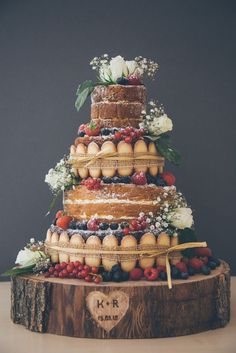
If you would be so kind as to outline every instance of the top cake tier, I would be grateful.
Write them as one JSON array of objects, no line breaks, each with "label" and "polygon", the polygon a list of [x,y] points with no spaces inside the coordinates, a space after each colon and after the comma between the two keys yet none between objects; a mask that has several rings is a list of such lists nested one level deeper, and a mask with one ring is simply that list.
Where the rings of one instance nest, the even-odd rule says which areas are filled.
[{"label": "top cake tier", "polygon": [[146,89],[144,85],[133,86],[131,85],[116,85],[102,86],[96,86],[91,96],[92,101],[91,108],[91,118],[94,122],[102,127],[126,127],[128,126],[139,127],[139,123],[142,121],[141,112],[146,109]]}]

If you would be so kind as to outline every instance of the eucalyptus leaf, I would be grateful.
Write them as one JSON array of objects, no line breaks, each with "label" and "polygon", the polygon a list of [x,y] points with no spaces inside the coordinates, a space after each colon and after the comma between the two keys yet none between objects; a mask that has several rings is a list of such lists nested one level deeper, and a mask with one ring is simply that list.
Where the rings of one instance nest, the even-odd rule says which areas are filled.
[{"label": "eucalyptus leaf", "polygon": [[34,269],[35,265],[29,265],[31,266],[22,267],[16,266],[18,267],[13,267],[13,268],[6,271],[1,275],[3,276],[11,276],[15,275],[31,273],[33,272],[33,267]]},{"label": "eucalyptus leaf", "polygon": [[[197,242],[197,238],[195,233],[193,229],[189,228],[185,228],[181,230],[179,230],[178,234],[179,242],[180,244],[184,243],[193,242]],[[192,249],[186,249],[181,251],[182,255],[189,258],[193,257],[195,254],[195,249],[191,248]]]},{"label": "eucalyptus leaf", "polygon": [[181,157],[179,153],[169,145],[171,144],[170,140],[170,137],[167,135],[161,135],[157,141],[156,144],[157,149],[160,154],[164,157],[171,163],[176,164],[174,165],[179,165],[181,161]]},{"label": "eucalyptus leaf", "polygon": [[90,80],[88,80],[79,85],[79,86],[76,93],[77,97],[75,104],[77,111],[79,111],[84,104],[87,98],[92,92],[96,84],[95,84]]}]

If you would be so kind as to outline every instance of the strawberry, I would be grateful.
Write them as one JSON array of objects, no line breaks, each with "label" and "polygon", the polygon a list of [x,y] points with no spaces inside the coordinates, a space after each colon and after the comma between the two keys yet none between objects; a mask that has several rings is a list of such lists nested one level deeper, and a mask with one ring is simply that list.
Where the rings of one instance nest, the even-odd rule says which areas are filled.
[{"label": "strawberry", "polygon": [[131,271],[129,275],[130,276],[130,280],[135,280],[133,281],[140,280],[143,276],[143,270],[140,268],[135,268],[132,270]]},{"label": "strawberry", "polygon": [[185,263],[180,261],[181,262],[178,262],[175,266],[176,268],[180,270],[181,273],[185,273],[188,272],[187,267]]},{"label": "strawberry", "polygon": [[167,186],[170,186],[175,184],[176,180],[175,176],[172,173],[168,172],[163,172],[161,175],[161,176],[164,180],[166,182]]},{"label": "strawberry", "polygon": [[92,136],[98,136],[100,132],[100,127],[96,125],[96,124],[91,121],[90,123],[86,125],[84,131],[87,134],[85,135]]},{"label": "strawberry", "polygon": [[200,256],[201,257],[205,256],[209,257],[212,256],[212,252],[210,248],[209,247],[206,247],[202,248],[196,248],[195,251],[196,256]]},{"label": "strawberry", "polygon": [[189,261],[189,266],[190,266],[196,270],[196,271],[200,271],[200,270],[203,265],[203,261],[202,261],[199,259],[195,257],[193,259],[192,257]]},{"label": "strawberry", "polygon": [[114,137],[116,140],[120,140],[122,137],[122,133],[120,131],[116,131]]},{"label": "strawberry", "polygon": [[132,182],[137,185],[143,185],[147,184],[147,180],[146,175],[144,172],[140,172],[138,173],[134,173],[132,177]]},{"label": "strawberry", "polygon": [[152,281],[156,280],[158,278],[159,274],[159,272],[157,268],[149,267],[144,270],[144,275],[147,280]]},{"label": "strawberry", "polygon": [[61,228],[65,230],[68,229],[69,225],[69,224],[73,218],[70,216],[65,215],[60,217],[59,217],[56,222],[56,225]]},{"label": "strawberry", "polygon": [[58,210],[60,211],[57,211],[55,218],[57,219],[63,216],[64,212],[63,210]]}]

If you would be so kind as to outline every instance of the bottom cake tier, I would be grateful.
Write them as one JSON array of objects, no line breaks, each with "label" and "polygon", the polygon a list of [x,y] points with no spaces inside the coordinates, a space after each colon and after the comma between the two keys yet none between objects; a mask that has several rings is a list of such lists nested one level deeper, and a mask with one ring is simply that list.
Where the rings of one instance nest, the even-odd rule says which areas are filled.
[{"label": "bottom cake tier", "polygon": [[22,324],[31,331],[49,333],[84,338],[152,338],[178,336],[196,333],[225,326],[230,320],[230,270],[228,264],[222,261],[220,265],[208,276],[197,274],[188,281],[180,280],[173,280],[173,289],[169,290],[166,282],[160,281],[151,282],[145,281],[138,281],[119,283],[102,283],[98,285],[84,282],[74,279],[45,278],[42,276],[24,275],[12,277],[11,296],[11,316],[14,323]]}]

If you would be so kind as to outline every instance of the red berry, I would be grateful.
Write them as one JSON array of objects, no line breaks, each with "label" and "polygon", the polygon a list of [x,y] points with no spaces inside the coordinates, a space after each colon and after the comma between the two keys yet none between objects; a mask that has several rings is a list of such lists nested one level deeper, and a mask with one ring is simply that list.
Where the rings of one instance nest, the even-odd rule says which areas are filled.
[{"label": "red berry", "polygon": [[140,280],[143,276],[143,270],[140,268],[133,268],[135,269],[131,270],[130,275],[130,280],[135,280],[133,281]]},{"label": "red berry", "polygon": [[54,267],[50,267],[48,271],[50,274],[53,274],[55,270],[55,268]]},{"label": "red berry", "polygon": [[61,216],[61,217],[57,219],[56,224],[59,227],[65,230],[68,229],[70,221],[74,218],[71,217],[66,215],[65,216]]},{"label": "red berry", "polygon": [[123,229],[123,231],[124,235],[128,235],[130,233],[130,229],[127,227]]},{"label": "red berry", "polygon": [[128,136],[123,140],[127,143],[131,143],[132,141],[132,137],[130,136]]},{"label": "red berry", "polygon": [[59,272],[58,271],[54,271],[53,275],[54,277],[58,277],[59,276]]},{"label": "red berry", "polygon": [[79,131],[84,131],[86,126],[86,124],[81,124],[79,127]]},{"label": "red berry", "polygon": [[82,271],[79,271],[76,276],[79,280],[80,279],[84,278],[82,274]]},{"label": "red berry", "polygon": [[93,266],[91,267],[91,271],[93,274],[97,274],[99,270],[99,268],[95,266]]},{"label": "red berry", "polygon": [[159,274],[159,272],[157,268],[149,267],[145,269],[144,272],[144,276],[145,276],[147,280],[152,281],[156,280],[158,278]]},{"label": "red berry", "polygon": [[179,262],[174,266],[178,269],[179,269],[180,272],[184,273],[188,272],[187,267],[185,263],[180,261],[181,262]]},{"label": "red berry", "polygon": [[120,140],[122,137],[122,133],[120,131],[116,131],[114,137],[116,140]]},{"label": "red berry", "polygon": [[141,224],[141,229],[144,229],[142,230],[146,229],[147,226],[147,222],[146,221],[142,221]]},{"label": "red berry", "polygon": [[193,257],[195,258],[191,258],[189,261],[189,266],[193,267],[196,271],[200,271],[201,268],[203,264],[203,260],[202,262],[200,259]]},{"label": "red berry", "polygon": [[88,178],[81,183],[81,184],[85,186],[90,190],[96,190],[100,189],[101,185],[101,180],[99,179],[94,178],[90,177]]},{"label": "red berry", "polygon": [[59,212],[58,210],[55,217],[58,218],[62,217],[64,213],[64,211],[63,210],[59,210]]},{"label": "red berry", "polygon": [[44,275],[45,278],[49,278],[50,277],[50,273],[49,272],[45,272]]},{"label": "red berry", "polygon": [[143,185],[147,184],[147,180],[146,176],[144,172],[141,172],[133,174],[132,178],[132,182],[137,185]]},{"label": "red berry", "polygon": [[139,77],[134,75],[130,75],[128,78],[128,83],[131,85],[140,85],[141,83],[140,79]]},{"label": "red berry", "polygon": [[98,284],[102,281],[102,280],[101,276],[96,276],[94,280],[95,283]]},{"label": "red berry", "polygon": [[83,269],[89,272],[91,272],[91,267],[89,265],[85,265],[84,264]]},{"label": "red berry", "polygon": [[172,173],[168,172],[163,172],[161,175],[164,180],[168,186],[174,185],[176,181],[176,179],[174,175]]},{"label": "red berry", "polygon": [[72,272],[68,274],[68,277],[71,278],[75,278],[76,276],[77,275]]},{"label": "red berry", "polygon": [[72,272],[75,276],[75,278],[78,272],[76,268],[75,269],[74,268]]},{"label": "red berry", "polygon": [[97,220],[95,219],[90,219],[87,224],[87,226],[88,230],[93,231],[97,231],[99,229],[99,225]]},{"label": "red berry", "polygon": [[62,273],[64,277],[67,277],[68,275],[68,271],[65,269],[64,269],[59,273]]},{"label": "red berry", "polygon": [[139,222],[135,219],[133,219],[130,223],[131,228],[135,231],[138,231],[140,227],[140,226]]},{"label": "red berry", "polygon": [[68,273],[72,273],[74,269],[74,265],[70,264],[68,264],[66,268],[66,269]]},{"label": "red berry", "polygon": [[64,278],[64,275],[62,270],[61,273],[60,271],[58,277],[60,278]]},{"label": "red berry", "polygon": [[62,270],[66,268],[67,267],[67,263],[66,262],[62,262],[60,265],[60,269]]},{"label": "red berry", "polygon": [[92,276],[88,275],[84,278],[86,282],[91,282],[92,280]]},{"label": "red berry", "polygon": [[200,256],[205,256],[209,257],[212,256],[212,252],[210,248],[208,247],[204,247],[200,248],[195,248],[195,253],[196,255],[202,257]]},{"label": "red berry", "polygon": [[81,264],[81,262],[79,261],[75,261],[74,263],[74,267],[79,267]]},{"label": "red berry", "polygon": [[60,264],[56,264],[55,266],[55,270],[58,271],[62,270],[61,269],[61,265]]},{"label": "red berry", "polygon": [[[81,270],[83,271],[80,271],[81,278],[86,278],[84,277],[88,276],[88,272],[90,271],[85,270]],[[78,274],[79,274],[79,273],[78,272]]]},{"label": "red berry", "polygon": [[78,271],[82,271],[84,268],[84,266],[82,264],[78,266]]}]

